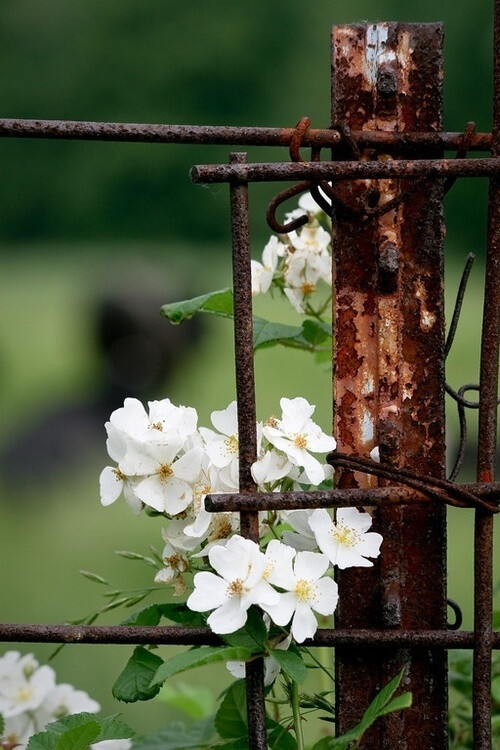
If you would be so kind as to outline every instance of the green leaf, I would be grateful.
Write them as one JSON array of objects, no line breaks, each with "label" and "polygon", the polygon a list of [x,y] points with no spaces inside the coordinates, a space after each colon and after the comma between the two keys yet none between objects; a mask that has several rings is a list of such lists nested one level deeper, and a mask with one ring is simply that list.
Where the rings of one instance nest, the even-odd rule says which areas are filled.
[{"label": "green leaf", "polygon": [[253,650],[257,649],[261,651],[268,638],[268,634],[267,629],[264,623],[261,611],[256,606],[251,606],[248,611],[248,615],[246,623],[242,628],[233,633],[222,636],[223,641],[231,646],[240,646]]},{"label": "green leaf", "polygon": [[159,730],[134,740],[133,746],[133,750],[185,750],[193,748],[197,750],[203,748],[212,746],[212,740],[214,733],[214,729],[213,716],[203,721],[194,723],[187,726],[182,722],[178,721],[169,723],[168,725]]},{"label": "green leaf", "polygon": [[381,715],[381,711],[389,703],[400,684],[405,672],[403,668],[375,697],[364,714],[361,723],[368,721],[372,722],[377,716]]},{"label": "green leaf", "polygon": [[56,744],[56,750],[86,750],[91,743],[97,740],[99,733],[99,722],[95,721],[89,721],[82,725],[69,729],[60,736]]},{"label": "green leaf", "polygon": [[118,718],[118,714],[116,714],[99,720],[100,726],[99,734],[96,742],[100,742],[105,740],[118,739],[127,739],[133,737],[134,731],[126,724]]},{"label": "green leaf", "polygon": [[159,692],[159,685],[151,683],[153,677],[156,673],[159,667],[163,664],[163,660],[159,657],[141,646],[134,649],[134,651],[123,671],[119,676],[113,686],[112,691],[113,696],[117,699],[124,702],[134,702],[140,700],[148,700]]},{"label": "green leaf", "polygon": [[378,712],[378,717],[403,709],[411,707],[412,703],[412,692],[407,692],[400,695],[393,699],[382,709]]},{"label": "green leaf", "polygon": [[31,750],[86,750],[91,743],[107,739],[118,739],[131,737],[134,733],[127,725],[117,719],[115,715],[101,719],[88,712],[69,715],[47,725],[45,731],[37,733],[30,738],[28,745]]},{"label": "green leaf", "polygon": [[200,720],[206,718],[213,712],[215,701],[214,696],[210,689],[202,685],[192,685],[184,683],[178,683],[175,687],[165,682],[158,695],[158,700],[166,704],[182,711],[191,718]]},{"label": "green leaf", "polygon": [[252,655],[251,651],[247,649],[238,647],[201,647],[177,654],[166,661],[159,667],[153,679],[152,685],[162,684],[168,678],[174,675],[193,668],[198,667],[217,662],[231,660],[248,660]]},{"label": "green leaf", "polygon": [[178,324],[185,320],[192,318],[197,312],[204,312],[214,314],[225,317],[231,317],[233,314],[233,293],[230,288],[226,288],[190,299],[165,305],[161,308],[161,312],[172,324]]},{"label": "green leaf", "polygon": [[268,743],[271,750],[297,750],[297,743],[295,737],[286,729],[277,722],[267,716],[266,724],[268,731]]},{"label": "green leaf", "polygon": [[185,605],[176,603],[169,603],[165,604],[153,604],[134,613],[120,623],[123,625],[158,625],[161,619],[164,618],[174,622],[196,626],[205,624],[205,620],[200,613],[189,610]]},{"label": "green leaf", "polygon": [[90,571],[84,570],[79,570],[80,574],[89,580],[93,582],[99,583],[105,585],[109,585],[108,581],[101,576],[97,574]]},{"label": "green leaf", "polygon": [[253,316],[253,340],[254,350],[272,345],[279,344],[309,349],[310,347],[302,338],[302,328],[268,321],[262,318]]},{"label": "green leaf", "polygon": [[279,665],[284,673],[285,673],[293,680],[298,683],[303,682],[307,676],[307,667],[299,654],[279,649],[270,649],[269,653]]},{"label": "green leaf", "polygon": [[0,739],[2,736],[4,731],[5,725],[4,717],[0,714]]},{"label": "green leaf", "polygon": [[244,680],[238,680],[229,687],[217,712],[215,718],[215,728],[222,739],[238,739],[247,737],[247,720],[246,689]]},{"label": "green leaf", "polygon": [[332,339],[332,327],[331,323],[310,319],[306,319],[302,325],[302,335],[305,340],[314,346],[318,346]]},{"label": "green leaf", "polygon": [[491,692],[493,700],[497,703],[500,704],[500,676],[496,676],[492,681],[491,688]]}]

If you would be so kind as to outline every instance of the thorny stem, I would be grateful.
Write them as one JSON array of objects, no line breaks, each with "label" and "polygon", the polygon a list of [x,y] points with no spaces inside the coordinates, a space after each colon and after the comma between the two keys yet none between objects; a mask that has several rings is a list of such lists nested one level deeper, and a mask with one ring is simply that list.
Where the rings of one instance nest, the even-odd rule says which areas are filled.
[{"label": "thorny stem", "polygon": [[296,736],[297,746],[297,750],[305,750],[302,728],[302,723],[300,708],[298,683],[296,681],[292,681],[292,706],[294,725],[294,731]]}]

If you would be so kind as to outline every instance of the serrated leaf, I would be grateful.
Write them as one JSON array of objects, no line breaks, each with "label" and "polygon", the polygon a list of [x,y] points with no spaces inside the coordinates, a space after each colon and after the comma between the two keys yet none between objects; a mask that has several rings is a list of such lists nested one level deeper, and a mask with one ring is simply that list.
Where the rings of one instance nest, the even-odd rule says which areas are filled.
[{"label": "serrated leaf", "polygon": [[159,667],[155,675],[151,684],[156,685],[162,684],[167,678],[190,669],[221,661],[236,660],[248,660],[252,655],[251,650],[239,647],[201,647],[177,654],[166,661]]},{"label": "serrated leaf", "polygon": [[199,312],[203,312],[210,313],[230,318],[233,314],[233,294],[231,288],[226,288],[190,299],[165,305],[161,308],[161,312],[172,324],[178,324],[185,320],[189,319]]},{"label": "serrated leaf", "polygon": [[235,739],[242,738],[247,736],[247,720],[246,689],[244,680],[238,680],[229,687],[217,712],[215,718],[215,728],[222,739]]},{"label": "serrated leaf", "polygon": [[307,676],[307,669],[306,665],[300,656],[292,651],[288,651],[277,649],[270,649],[269,653],[279,665],[284,673],[285,673],[293,680],[298,683],[303,682]]},{"label": "serrated leaf", "polygon": [[129,726],[119,719],[117,714],[98,720],[100,728],[96,742],[115,739],[127,739],[133,737],[135,733]]},{"label": "serrated leaf", "polygon": [[187,750],[192,748],[197,750],[203,748],[212,746],[212,740],[214,733],[214,729],[213,716],[209,718],[186,726],[183,722],[178,721],[169,723],[168,725],[157,731],[144,736],[135,740],[133,744],[133,750]]},{"label": "serrated leaf", "polygon": [[112,689],[112,693],[115,698],[121,701],[129,703],[141,700],[148,700],[158,693],[160,688],[159,685],[152,683],[152,679],[163,662],[161,658],[141,646],[137,646],[124,669],[117,679]]},{"label": "serrated leaf", "polygon": [[99,723],[96,721],[90,721],[82,725],[69,729],[60,736],[56,744],[56,750],[86,750],[90,744],[97,740],[99,733]]},{"label": "serrated leaf", "polygon": [[268,632],[263,620],[262,612],[254,606],[251,606],[248,611],[248,615],[247,620],[244,626],[236,632],[222,636],[223,641],[231,646],[239,646],[247,648],[251,650],[262,649],[268,638]]}]

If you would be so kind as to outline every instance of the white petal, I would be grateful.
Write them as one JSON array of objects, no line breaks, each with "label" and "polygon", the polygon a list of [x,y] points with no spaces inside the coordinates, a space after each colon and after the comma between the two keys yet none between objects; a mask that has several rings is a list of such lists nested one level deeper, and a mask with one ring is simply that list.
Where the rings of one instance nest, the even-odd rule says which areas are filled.
[{"label": "white petal", "polygon": [[177,477],[188,482],[194,482],[200,472],[204,451],[200,448],[193,448],[172,464],[172,470]]},{"label": "white petal", "polygon": [[226,634],[234,632],[243,626],[247,619],[247,611],[241,608],[239,598],[233,597],[213,612],[208,618],[207,623],[214,633],[221,634]]},{"label": "white petal", "polygon": [[135,488],[135,494],[143,503],[153,508],[159,512],[165,512],[165,483],[160,481],[158,476],[154,475],[146,478],[140,481]]},{"label": "white petal", "polygon": [[211,419],[213,426],[221,433],[227,436],[236,435],[238,431],[237,412],[237,408],[236,401],[232,401],[225,410],[211,412]]},{"label": "white petal", "polygon": [[245,679],[245,661],[226,661],[226,667],[232,676],[238,679]]},{"label": "white petal", "polygon": [[362,556],[356,548],[348,548],[341,546],[338,547],[336,565],[341,569],[345,569],[349,567],[370,567],[374,564],[369,560]]},{"label": "white petal", "polygon": [[288,624],[296,607],[297,601],[295,593],[291,592],[287,592],[279,595],[279,600],[277,604],[272,606],[266,606],[265,610],[269,615],[274,623],[279,626],[284,626]]},{"label": "white petal", "polygon": [[227,583],[222,579],[209,571],[203,571],[195,574],[193,581],[196,588],[188,598],[187,605],[191,610],[200,612],[212,610],[222,605],[228,599],[227,592]]},{"label": "white petal", "polygon": [[100,498],[102,506],[107,506],[116,501],[122,492],[123,486],[123,481],[119,476],[114,468],[110,467],[105,467],[101,473],[99,478],[100,488]]},{"label": "white petal", "polygon": [[211,565],[221,577],[228,581],[232,581],[237,579],[246,580],[254,551],[259,547],[250,540],[241,538],[243,537],[236,535],[230,539],[225,547],[217,545],[210,550],[209,559]]},{"label": "white petal", "polygon": [[304,579],[310,581],[315,581],[322,577],[328,568],[329,564],[329,560],[327,556],[323,554],[306,551],[297,553],[294,564],[294,572],[297,579]]},{"label": "white petal", "polygon": [[377,557],[380,553],[380,548],[383,538],[381,535],[375,532],[370,532],[364,534],[359,543],[357,549],[363,556],[370,557]]},{"label": "white petal", "polygon": [[154,578],[154,582],[161,583],[170,583],[176,576],[176,572],[173,568],[170,567],[166,568],[160,569],[157,573]]},{"label": "white petal", "polygon": [[372,518],[370,514],[365,512],[361,512],[356,508],[353,507],[349,508],[338,508],[336,516],[337,520],[337,524],[349,527],[360,533],[366,532],[372,526]]},{"label": "white petal", "polygon": [[315,588],[315,602],[310,604],[317,613],[325,616],[333,614],[336,608],[338,600],[338,588],[336,583],[332,578],[325,577],[316,582]]},{"label": "white petal", "polygon": [[266,559],[266,564],[263,577],[272,584],[290,591],[295,589],[295,577],[292,570],[292,561],[296,554],[293,548],[284,544],[277,540],[271,540],[267,546],[265,555]]},{"label": "white petal", "polygon": [[313,637],[317,629],[318,625],[317,621],[310,607],[304,602],[297,602],[296,610],[293,618],[291,631],[293,636],[297,643],[302,643],[305,639]]},{"label": "white petal", "polygon": [[282,422],[284,431],[289,433],[301,432],[304,426],[308,421],[314,412],[316,407],[312,405],[303,397],[297,397],[293,399],[283,398],[279,402],[283,413]]}]

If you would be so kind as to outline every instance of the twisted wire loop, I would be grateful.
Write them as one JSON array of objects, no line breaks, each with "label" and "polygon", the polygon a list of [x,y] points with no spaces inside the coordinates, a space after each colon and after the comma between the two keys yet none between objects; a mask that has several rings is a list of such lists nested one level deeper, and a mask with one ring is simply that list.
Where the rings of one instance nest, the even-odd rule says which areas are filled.
[{"label": "twisted wire loop", "polygon": [[327,456],[327,462],[334,467],[345,468],[373,475],[408,486],[431,498],[452,506],[461,508],[480,507],[492,513],[498,513],[500,509],[498,502],[481,498],[468,489],[451,481],[428,476],[423,477],[402,469],[398,469],[386,463],[378,463],[370,459],[357,456],[349,455],[334,451]]},{"label": "twisted wire loop", "polygon": [[[467,421],[465,409],[479,409],[479,401],[468,400],[464,396],[467,391],[480,392],[479,384],[468,383],[461,386],[457,391],[445,381],[445,391],[457,404],[460,434],[458,452],[452,469],[448,477],[448,481],[455,481],[464,461],[467,442]],[[475,258],[474,253],[468,253],[458,290],[451,322],[445,344],[445,357],[447,357],[451,349],[456,333],[463,304],[466,288]],[[457,158],[464,158],[475,130],[475,123],[469,123],[463,136],[464,141],[462,150],[457,150]],[[499,398],[496,403],[500,403]]]},{"label": "twisted wire loop", "polygon": [[455,616],[455,620],[451,623],[447,623],[447,630],[459,630],[463,622],[463,615],[460,607],[458,603],[454,600],[448,597],[446,600],[447,605],[453,612]]},{"label": "twisted wire loop", "polygon": [[[413,181],[395,197],[385,203],[380,204],[381,193],[374,186],[366,191],[365,195],[360,199],[358,207],[345,198],[339,182],[321,180],[317,181],[307,180],[280,192],[269,204],[266,215],[268,224],[272,230],[280,234],[287,234],[306,224],[308,220],[305,214],[286,223],[279,222],[276,216],[277,208],[291,198],[308,190],[324,212],[331,216],[334,208],[347,220],[365,224],[399,207],[429,183],[432,178],[425,176]],[[337,145],[343,159],[347,158],[359,161],[362,157],[361,151],[348,126],[340,122],[333,122],[330,128],[340,133],[340,140]],[[304,163],[300,153],[301,146],[307,135],[311,122],[308,116],[301,118],[295,127],[289,146],[290,161]],[[467,123],[460,137],[455,159],[465,159],[476,135],[476,125],[472,121]],[[456,182],[457,177],[449,177],[444,180],[443,190],[446,195]],[[311,151],[311,161],[320,161],[321,146],[312,146]]]}]

